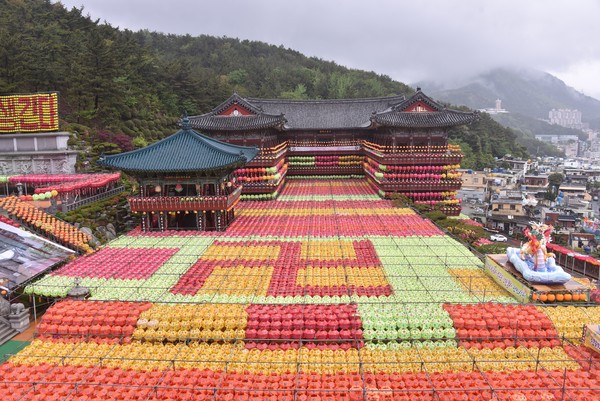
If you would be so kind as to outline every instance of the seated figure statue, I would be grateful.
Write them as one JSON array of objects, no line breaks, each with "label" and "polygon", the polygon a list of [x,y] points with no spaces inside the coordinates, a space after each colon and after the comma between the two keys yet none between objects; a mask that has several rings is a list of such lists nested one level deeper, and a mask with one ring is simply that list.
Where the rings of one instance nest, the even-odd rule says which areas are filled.
[{"label": "seated figure statue", "polygon": [[521,248],[521,259],[527,262],[530,268],[537,272],[553,271],[555,267],[554,261],[555,255],[547,252],[546,244],[550,241],[550,237],[553,227],[550,225],[540,223],[530,222],[531,227],[526,228],[523,233],[528,240]]},{"label": "seated figure statue", "polygon": [[524,230],[524,234],[528,241],[520,248],[507,248],[507,256],[510,261],[523,276],[528,281],[536,283],[553,284],[563,284],[570,280],[571,276],[555,263],[555,256],[547,251],[547,245],[551,240],[552,226],[546,224],[534,222],[530,222],[530,226]]}]

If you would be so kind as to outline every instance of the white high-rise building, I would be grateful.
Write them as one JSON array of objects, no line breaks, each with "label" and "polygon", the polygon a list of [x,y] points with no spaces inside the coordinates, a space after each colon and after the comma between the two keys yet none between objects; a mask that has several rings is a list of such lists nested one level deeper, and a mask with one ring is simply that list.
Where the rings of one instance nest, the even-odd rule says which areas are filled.
[{"label": "white high-rise building", "polygon": [[549,119],[551,124],[555,124],[569,128],[582,129],[583,125],[581,121],[582,114],[579,110],[575,109],[552,109],[549,113]]}]

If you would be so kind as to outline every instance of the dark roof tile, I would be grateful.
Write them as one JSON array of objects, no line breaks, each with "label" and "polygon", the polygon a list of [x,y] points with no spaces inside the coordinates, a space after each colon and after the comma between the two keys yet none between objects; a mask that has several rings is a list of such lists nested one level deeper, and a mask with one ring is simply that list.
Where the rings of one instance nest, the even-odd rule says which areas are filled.
[{"label": "dark roof tile", "polygon": [[426,112],[399,112],[393,111],[377,114],[371,117],[373,122],[381,126],[416,128],[435,128],[448,127],[470,123],[477,118],[477,114],[450,110]]},{"label": "dark roof tile", "polygon": [[394,96],[390,97],[384,97],[361,99],[302,100],[295,100],[275,99],[269,100],[253,98],[247,98],[248,102],[271,114],[283,114],[287,120],[286,129],[337,129],[366,128],[370,126],[370,116],[375,112],[381,112],[404,100],[405,96]]},{"label": "dark roof tile", "polygon": [[[191,124],[195,128],[210,131],[222,130],[227,131],[271,128],[287,130],[317,130],[371,128],[374,124],[382,126],[427,128],[428,127],[446,127],[468,123],[476,118],[476,114],[447,109],[424,94],[419,90],[408,99],[404,95],[357,99],[301,100],[244,98],[235,93],[227,100],[207,114],[190,117]],[[235,104],[237,104],[255,114],[244,116],[228,116],[218,115]],[[434,111],[420,112],[405,112],[412,105],[419,102],[424,104]]]},{"label": "dark roof tile", "polygon": [[207,114],[203,115],[190,117],[190,123],[193,128],[204,130],[225,130],[229,131],[238,130],[246,130],[270,128],[280,128],[285,124],[286,120],[283,115],[269,115],[263,114],[255,115],[233,116],[218,116]]}]

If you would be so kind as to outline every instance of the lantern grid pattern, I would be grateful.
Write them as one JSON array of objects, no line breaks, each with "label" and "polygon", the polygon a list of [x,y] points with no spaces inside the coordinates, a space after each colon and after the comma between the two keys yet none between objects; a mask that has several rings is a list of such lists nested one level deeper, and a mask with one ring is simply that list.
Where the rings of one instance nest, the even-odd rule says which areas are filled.
[{"label": "lantern grid pattern", "polygon": [[[65,274],[77,271],[93,296],[89,301],[60,301],[48,309],[37,329],[36,340],[0,366],[1,383],[6,399],[71,398],[99,399],[118,398],[229,400],[412,400],[561,400],[592,401],[600,395],[599,359],[580,345],[581,324],[600,319],[600,308],[576,303],[566,306],[520,305],[493,282],[481,280],[482,262],[461,245],[407,209],[393,208],[388,200],[369,200],[374,193],[367,181],[355,180],[290,180],[278,202],[245,202],[238,210],[240,214],[228,232],[135,232],[117,239],[93,255],[50,274],[26,289],[33,295],[57,296],[71,287],[72,277]],[[149,271],[136,252],[161,258],[159,269]],[[112,273],[105,270],[113,262],[128,267]],[[344,294],[336,292],[342,282],[348,285]],[[390,294],[375,291],[389,284]],[[357,294],[362,281],[366,293]]]}]

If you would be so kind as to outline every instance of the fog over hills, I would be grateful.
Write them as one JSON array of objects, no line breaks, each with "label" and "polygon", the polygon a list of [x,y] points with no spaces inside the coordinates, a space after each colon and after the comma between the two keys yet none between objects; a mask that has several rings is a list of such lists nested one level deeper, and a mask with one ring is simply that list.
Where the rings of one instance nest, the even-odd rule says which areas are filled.
[{"label": "fog over hills", "polygon": [[496,99],[502,100],[502,107],[511,113],[515,113],[537,119],[548,119],[548,112],[552,109],[579,109],[583,115],[582,120],[589,123],[593,127],[600,128],[600,101],[577,91],[556,77],[543,71],[523,69],[498,68],[469,79],[451,83],[419,82],[414,86],[420,86],[438,100],[477,109],[494,108]]}]

